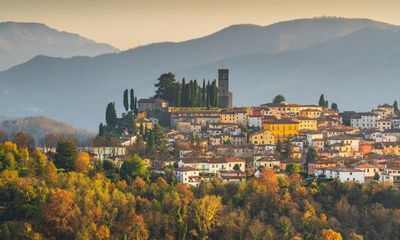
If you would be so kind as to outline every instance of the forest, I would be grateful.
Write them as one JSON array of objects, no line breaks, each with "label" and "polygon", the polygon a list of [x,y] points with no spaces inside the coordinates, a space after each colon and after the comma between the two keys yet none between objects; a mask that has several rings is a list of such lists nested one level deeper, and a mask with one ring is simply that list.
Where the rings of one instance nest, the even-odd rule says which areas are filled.
[{"label": "forest", "polygon": [[136,155],[127,156],[120,167],[109,161],[101,162],[92,158],[86,153],[78,153],[73,142],[66,139],[57,143],[57,151],[53,157],[48,157],[37,149],[29,149],[25,146],[6,141],[0,144],[0,239],[8,239],[160,239],[293,239],[315,240],[324,239],[400,239],[400,195],[398,190],[380,183],[365,184],[330,182],[321,183],[313,182],[306,184],[299,174],[278,175],[267,168],[260,177],[255,179],[250,178],[239,184],[223,184],[219,181],[205,182],[198,187],[191,187],[177,183],[169,169],[163,174],[152,172],[146,162]]}]

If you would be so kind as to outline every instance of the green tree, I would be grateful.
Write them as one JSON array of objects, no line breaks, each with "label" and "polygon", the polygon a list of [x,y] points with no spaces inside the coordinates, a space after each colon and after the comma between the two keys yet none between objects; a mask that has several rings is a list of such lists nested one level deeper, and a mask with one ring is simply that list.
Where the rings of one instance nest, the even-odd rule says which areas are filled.
[{"label": "green tree", "polygon": [[175,100],[177,94],[176,93],[178,89],[178,85],[176,81],[175,76],[173,73],[164,73],[158,78],[158,82],[153,85],[157,88],[155,93],[154,98],[160,98],[166,100],[172,105],[177,102]]},{"label": "green tree", "polygon": [[149,171],[143,160],[137,155],[134,155],[124,160],[120,170],[120,177],[129,183],[131,183],[136,179],[134,178],[139,177],[147,181],[149,181],[149,175],[150,177]]},{"label": "green tree", "polygon": [[136,135],[137,130],[136,128],[136,124],[135,117],[131,115],[128,119],[130,120],[128,120],[129,122],[129,133],[133,135]]},{"label": "green tree", "polygon": [[74,168],[74,163],[77,157],[77,150],[75,142],[74,142],[70,140],[62,140],[58,142],[56,150],[55,163],[57,167],[57,168],[64,169],[67,171],[72,171]]},{"label": "green tree", "polygon": [[103,123],[100,123],[98,133],[99,136],[103,136],[104,134],[104,128]]},{"label": "green tree", "polygon": [[146,134],[146,150],[147,154],[151,154],[150,155],[154,153],[155,147],[155,141],[156,141],[152,130],[145,130]]},{"label": "green tree", "polygon": [[201,106],[204,107],[206,106],[206,90],[205,79],[203,79],[203,83],[201,91]]},{"label": "green tree", "polygon": [[211,100],[210,98],[211,106],[214,107],[218,107],[219,103],[218,102],[219,98],[218,100],[218,90],[216,80],[214,80],[211,85]]},{"label": "green tree", "polygon": [[126,89],[123,94],[123,104],[126,112],[128,112],[129,108],[129,97],[128,93],[129,95],[128,89]]},{"label": "green tree", "polygon": [[399,113],[399,109],[397,100],[395,100],[393,104],[394,111],[397,115]]},{"label": "green tree", "polygon": [[319,101],[319,106],[324,107],[326,107],[326,101],[324,97],[324,94],[321,94]]},{"label": "green tree", "polygon": [[300,164],[296,163],[291,163],[293,164],[288,164],[285,170],[287,174],[289,174],[300,173],[302,169]]},{"label": "green tree", "polygon": [[153,129],[152,132],[154,138],[154,142],[157,149],[160,153],[161,154],[165,156],[167,154],[167,150],[166,146],[167,142],[167,138],[164,129],[158,124],[156,124]]},{"label": "green tree", "polygon": [[331,105],[331,109],[337,111],[338,111],[338,105],[336,103],[332,103]]},{"label": "green tree", "polygon": [[117,123],[117,116],[115,108],[115,104],[114,103],[110,103],[107,105],[106,112],[106,122],[107,126],[111,128],[115,128],[115,127]]},{"label": "green tree", "polygon": [[135,95],[134,106],[134,114],[137,115],[138,113],[137,101],[137,97]]},{"label": "green tree", "polygon": [[135,108],[135,100],[134,91],[132,87],[130,90],[130,109],[133,115]]},{"label": "green tree", "polygon": [[288,141],[286,141],[283,143],[283,147],[282,156],[286,159],[290,159],[292,152],[292,143],[291,145],[290,141],[286,140]]},{"label": "green tree", "polygon": [[280,95],[275,96],[272,102],[274,104],[279,104],[286,101],[285,97],[283,95],[279,94]]},{"label": "green tree", "polygon": [[206,87],[206,107],[209,108],[211,107],[211,86],[209,80]]},{"label": "green tree", "polygon": [[181,86],[181,90],[180,105],[181,107],[185,107],[186,105],[186,81],[184,77],[182,80]]},{"label": "green tree", "polygon": [[307,152],[306,158],[307,162],[314,161],[316,158],[318,154],[317,153],[315,149],[316,148],[310,147]]}]

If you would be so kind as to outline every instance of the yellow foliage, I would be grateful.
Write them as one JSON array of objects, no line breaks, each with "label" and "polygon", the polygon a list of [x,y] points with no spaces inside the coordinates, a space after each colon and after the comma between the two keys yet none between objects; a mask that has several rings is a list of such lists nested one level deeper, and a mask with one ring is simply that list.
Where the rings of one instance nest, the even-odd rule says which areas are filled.
[{"label": "yellow foliage", "polygon": [[221,197],[219,196],[214,196],[206,195],[205,197],[201,198],[198,202],[195,207],[195,219],[194,219],[198,229],[201,235],[205,237],[210,232],[212,228],[215,224],[216,219],[215,219],[217,212],[221,205]]},{"label": "yellow foliage", "polygon": [[91,167],[90,162],[90,157],[88,153],[86,152],[80,152],[77,157],[77,158],[74,163],[74,168],[76,172],[84,173],[84,174],[88,173]]},{"label": "yellow foliage", "polygon": [[333,231],[335,230],[329,229],[328,230],[324,230],[323,232],[323,236],[322,236],[321,240],[341,240],[343,239],[340,233],[338,232]]}]

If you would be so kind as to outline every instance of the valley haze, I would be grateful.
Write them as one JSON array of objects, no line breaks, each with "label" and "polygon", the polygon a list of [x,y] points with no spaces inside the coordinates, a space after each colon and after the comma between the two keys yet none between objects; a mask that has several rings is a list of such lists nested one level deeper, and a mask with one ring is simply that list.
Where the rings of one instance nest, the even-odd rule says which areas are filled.
[{"label": "valley haze", "polygon": [[[327,18],[312,18],[287,21],[265,26],[247,24],[231,26],[205,37],[181,42],[167,42],[151,44],[119,52],[109,45],[103,45],[107,53],[98,55],[78,56],[68,58],[44,56],[50,54],[46,52],[34,57],[28,61],[0,72],[0,107],[2,115],[13,116],[43,115],[70,123],[77,127],[96,130],[99,122],[104,121],[104,109],[108,102],[120,103],[122,96],[121,92],[126,88],[134,88],[136,94],[140,99],[154,95],[154,83],[161,74],[167,72],[175,73],[179,82],[183,79],[212,80],[217,77],[217,69],[222,67],[230,69],[230,86],[234,95],[234,106],[257,105],[270,101],[277,94],[284,94],[288,101],[315,104],[322,92],[330,101],[337,102],[341,110],[368,110],[382,102],[393,102],[398,96],[400,68],[400,35],[399,26],[367,19]],[[120,115],[123,106],[117,105]]]}]

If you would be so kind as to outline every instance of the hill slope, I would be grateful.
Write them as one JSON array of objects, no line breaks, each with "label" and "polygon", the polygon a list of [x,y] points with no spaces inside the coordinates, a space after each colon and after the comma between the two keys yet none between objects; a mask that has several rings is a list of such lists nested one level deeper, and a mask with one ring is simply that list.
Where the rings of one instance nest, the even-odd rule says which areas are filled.
[{"label": "hill slope", "polygon": [[0,129],[10,135],[15,133],[19,131],[22,131],[31,133],[37,143],[40,143],[43,138],[46,134],[55,134],[74,135],[80,141],[84,141],[93,136],[95,134],[81,129],[77,129],[70,125],[65,123],[61,122],[42,116],[35,116],[33,117],[19,118],[0,122]]},{"label": "hill slope", "polygon": [[26,61],[37,55],[43,55],[59,57],[70,57],[79,55],[86,56],[94,56],[106,53],[117,52],[118,50],[107,44],[97,43],[96,42],[80,36],[79,35],[66,32],[61,32],[55,29],[50,28],[44,24],[34,23],[2,22],[0,25],[0,70],[3,70]]},{"label": "hill slope", "polygon": [[[356,105],[362,108],[369,107],[366,102],[360,100],[365,94],[359,87],[369,86],[376,89],[375,75],[385,81],[392,82],[398,71],[389,59],[396,58],[396,54],[400,54],[397,27],[387,24],[364,19],[305,19],[289,21],[266,26],[244,25],[232,26],[206,37],[178,43],[161,43],[140,47],[116,54],[107,54],[94,57],[76,57],[65,59],[39,56],[25,63],[0,73],[0,107],[8,115],[30,115],[38,113],[72,123],[77,126],[96,130],[99,121],[103,121],[105,105],[111,101],[121,102],[123,89],[133,87],[140,98],[153,94],[154,89],[153,84],[162,72],[176,72],[180,80],[184,75],[188,78],[216,78],[217,68],[225,66],[231,69],[231,84],[234,94],[235,105],[256,104],[270,100],[277,93],[285,93],[289,99],[304,102],[315,102],[321,92],[332,93],[330,86],[334,86],[335,93],[352,86],[354,91],[346,97],[349,101],[337,101],[345,107],[352,107]],[[339,85],[355,78],[364,79],[363,85]],[[390,96],[377,93],[377,98]]]}]

